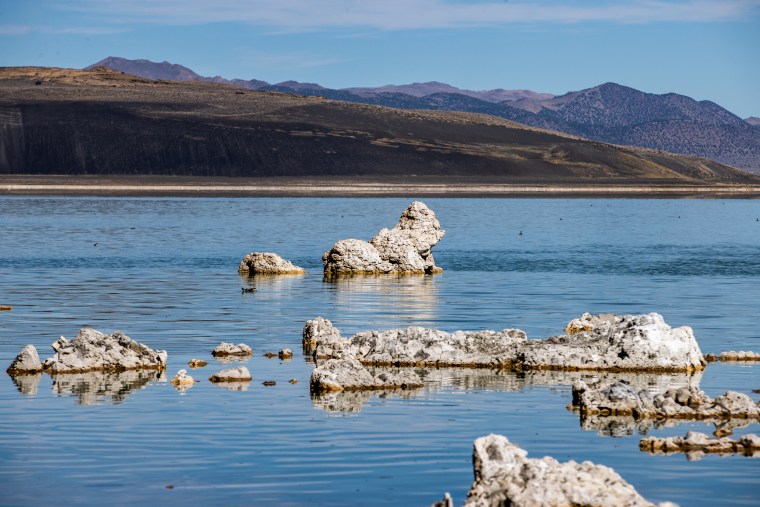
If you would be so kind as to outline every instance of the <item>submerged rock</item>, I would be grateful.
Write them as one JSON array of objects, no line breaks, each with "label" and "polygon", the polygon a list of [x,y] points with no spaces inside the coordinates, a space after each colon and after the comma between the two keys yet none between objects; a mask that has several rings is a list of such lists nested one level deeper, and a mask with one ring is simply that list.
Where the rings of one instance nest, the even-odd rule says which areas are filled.
[{"label": "submerged rock", "polygon": [[162,350],[154,350],[143,344],[137,342],[120,332],[107,335],[96,330],[83,327],[71,341],[63,337],[56,341],[52,346],[55,352],[54,356],[46,360],[43,365],[44,370],[50,373],[79,373],[91,371],[118,371],[144,369],[155,369],[162,370],[166,368],[167,352]]},{"label": "submerged rock", "polygon": [[213,375],[209,379],[210,381],[215,383],[224,382],[246,382],[252,379],[250,372],[246,367],[240,366],[241,367],[223,370]]},{"label": "submerged rock", "polygon": [[193,358],[188,362],[188,366],[191,368],[200,368],[205,366],[209,363],[201,359]]},{"label": "submerged rock", "polygon": [[718,355],[712,354],[706,354],[704,357],[707,362],[716,362],[720,361],[729,362],[749,362],[760,361],[760,353],[756,353],[751,351],[729,351],[727,352],[722,352]]},{"label": "submerged rock", "polygon": [[180,369],[170,382],[174,385],[180,387],[185,387],[193,385],[195,381],[190,375],[188,375],[186,369]]},{"label": "submerged rock", "polygon": [[221,342],[212,352],[212,356],[218,357],[237,356],[242,357],[251,356],[253,352],[251,348],[247,344],[241,343],[236,345],[231,343]]},{"label": "submerged rock", "polygon": [[648,437],[640,440],[640,450],[652,453],[667,453],[684,452],[690,454],[690,460],[697,459],[704,453],[732,454],[737,453],[752,457],[760,457],[760,436],[749,434],[734,440],[727,437],[713,438],[700,432],[689,431],[685,437],[668,437],[664,438]]},{"label": "submerged rock", "polygon": [[358,361],[352,358],[344,359],[331,359],[319,365],[312,373],[310,380],[310,388],[313,393],[347,391],[387,389],[408,389],[422,387],[423,383],[417,374],[411,370],[403,371],[397,373],[385,372],[374,374],[367,369]]},{"label": "submerged rock", "polygon": [[323,255],[324,276],[364,274],[426,274],[438,273],[442,271],[434,262],[432,249],[445,234],[434,214],[423,202],[415,201],[403,212],[397,225],[391,229],[383,229],[368,242],[356,239],[341,240]]},{"label": "submerged rock", "polygon": [[11,375],[17,375],[32,374],[40,372],[43,370],[43,366],[40,360],[36,349],[34,345],[28,344],[22,348],[21,352],[16,357],[6,371]]},{"label": "submerged rock", "polygon": [[543,340],[529,340],[523,349],[522,366],[526,369],[563,369],[625,371],[692,371],[704,369],[705,363],[691,328],[686,326],[673,329],[665,323],[663,317],[655,312],[646,315],[628,316],[605,314],[591,316],[587,314],[569,323],[567,334]]},{"label": "submerged rock", "polygon": [[273,275],[304,274],[304,269],[298,267],[274,253],[266,252],[252,252],[245,256],[241,262],[239,268],[239,273],[243,275]]},{"label": "submerged rock", "polygon": [[653,396],[645,390],[637,391],[625,382],[599,383],[590,386],[581,381],[572,386],[573,404],[578,407],[581,415],[629,416],[635,419],[649,418],[664,419],[668,418],[679,419],[760,419],[760,405],[755,403],[748,395],[731,391],[712,399],[696,387],[684,387],[668,390],[663,394]]},{"label": "submerged rock", "polygon": [[[471,487],[464,505],[468,507],[525,506],[569,506],[573,505],[596,506],[625,505],[631,507],[655,505],[638,495],[637,491],[611,468],[586,461],[581,463],[570,461],[561,463],[551,457],[536,459],[528,458],[526,451],[508,441],[504,436],[491,434],[476,440],[474,444],[473,463],[475,480]],[[439,505],[452,505],[451,500],[446,498]]]}]

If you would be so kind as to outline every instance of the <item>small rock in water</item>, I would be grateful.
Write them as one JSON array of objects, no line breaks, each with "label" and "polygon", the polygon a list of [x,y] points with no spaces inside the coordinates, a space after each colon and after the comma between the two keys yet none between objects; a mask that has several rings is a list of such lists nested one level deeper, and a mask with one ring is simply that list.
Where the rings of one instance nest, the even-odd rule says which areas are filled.
[{"label": "small rock in water", "polygon": [[12,306],[4,305],[0,305],[0,311],[12,311]]},{"label": "small rock in water", "polygon": [[265,386],[274,386],[276,385],[276,381],[271,380],[268,380],[261,383]]},{"label": "small rock in water", "polygon": [[257,289],[255,287],[251,288],[247,288],[243,287],[241,289],[243,293],[252,293],[256,292]]},{"label": "small rock in water", "polygon": [[284,259],[275,253],[265,252],[252,252],[245,256],[239,266],[239,273],[243,275],[276,275],[303,274],[306,272],[301,268]]},{"label": "small rock in water", "polygon": [[177,372],[177,374],[171,379],[171,384],[179,387],[183,387],[190,386],[194,384],[194,379],[189,375],[188,375],[186,370],[182,369]]},{"label": "small rock in water", "polygon": [[263,354],[263,357],[269,358],[269,359],[273,358],[278,357],[278,354],[272,352],[268,352]]},{"label": "small rock in water", "polygon": [[209,378],[210,381],[215,383],[222,382],[246,382],[252,379],[250,372],[246,367],[240,367],[224,370],[223,370],[213,375]]},{"label": "small rock in water", "polygon": [[194,368],[200,368],[205,366],[209,363],[205,361],[200,359],[192,358],[188,363],[189,367]]},{"label": "small rock in water", "polygon": [[13,361],[7,370],[7,373],[11,375],[26,374],[32,374],[40,372],[43,370],[43,366],[39,359],[37,351],[33,345],[30,344],[23,347],[21,351]]},{"label": "small rock in water", "polygon": [[[640,440],[640,450],[652,453],[671,453],[675,452],[728,454],[737,453],[752,457],[760,456],[760,437],[753,434],[745,435],[736,440],[725,437],[719,438],[712,438],[705,434],[693,431],[689,431],[685,437],[668,437],[664,438],[648,437]],[[701,454],[693,457],[699,458]]]},{"label": "small rock in water", "polygon": [[292,350],[288,348],[287,348],[280,350],[278,353],[278,357],[281,359],[291,359],[293,356]]},{"label": "small rock in water", "polygon": [[235,345],[230,343],[222,342],[212,351],[212,355],[216,357],[235,356],[239,356],[243,357],[252,355],[253,351],[248,345],[242,343]]},{"label": "small rock in water", "polygon": [[294,378],[293,378],[289,380],[289,383],[292,384],[297,384],[298,382],[298,380]]}]

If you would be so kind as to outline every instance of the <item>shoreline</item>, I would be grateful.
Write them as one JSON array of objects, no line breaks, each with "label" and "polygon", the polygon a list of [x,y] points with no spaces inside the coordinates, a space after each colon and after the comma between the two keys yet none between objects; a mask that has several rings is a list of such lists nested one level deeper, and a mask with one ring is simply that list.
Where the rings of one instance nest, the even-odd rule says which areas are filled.
[{"label": "shoreline", "polygon": [[541,182],[509,183],[494,181],[466,181],[462,179],[435,182],[427,180],[418,181],[414,178],[396,179],[385,182],[361,179],[338,178],[271,178],[253,179],[141,176],[128,176],[120,177],[0,175],[0,195],[17,196],[169,197],[404,197],[408,196],[433,197],[547,197],[686,198],[731,198],[760,199],[760,186],[740,185],[685,185],[681,183],[619,182],[602,182],[593,184],[572,182],[550,183]]}]

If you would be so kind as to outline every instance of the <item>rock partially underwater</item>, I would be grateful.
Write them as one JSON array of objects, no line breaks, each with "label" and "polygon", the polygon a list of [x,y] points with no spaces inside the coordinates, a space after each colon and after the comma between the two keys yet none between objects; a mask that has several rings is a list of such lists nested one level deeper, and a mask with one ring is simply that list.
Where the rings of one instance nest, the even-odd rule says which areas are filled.
[{"label": "rock partially underwater", "polygon": [[43,370],[43,366],[40,360],[36,349],[34,345],[28,344],[22,348],[21,352],[16,357],[6,371],[11,375],[27,375],[42,372]]},{"label": "rock partially underwater", "polygon": [[211,353],[215,357],[247,357],[252,355],[253,351],[251,347],[243,343],[235,345],[235,344],[224,342],[220,342]]},{"label": "rock partially underwater", "polygon": [[233,382],[231,383],[248,382],[252,379],[252,377],[249,371],[246,367],[240,366],[240,367],[223,370],[213,375],[208,379],[212,382],[217,383]]},{"label": "rock partially underwater", "polygon": [[353,357],[365,365],[384,366],[457,366],[536,370],[640,371],[653,372],[691,372],[703,369],[705,363],[690,327],[671,329],[656,312],[647,315],[625,316],[606,314],[591,316],[586,314],[580,327],[575,327],[575,320],[569,324],[567,334],[543,340],[528,340],[525,333],[518,329],[506,329],[502,331],[458,331],[453,333],[417,327],[379,332],[375,331],[361,332],[349,338],[343,338],[331,322],[320,317],[307,322],[303,332],[304,349],[318,359]]},{"label": "rock partially underwater", "polygon": [[409,389],[423,386],[423,382],[415,372],[410,370],[399,371],[398,373],[384,371],[379,373],[372,373],[353,357],[343,359],[331,359],[324,362],[313,370],[310,380],[310,386],[312,393],[369,390]]},{"label": "rock partially underwater", "polygon": [[[72,340],[62,337],[51,345],[56,353],[42,364],[42,370],[52,374],[69,373],[79,373],[93,371],[120,371],[145,369],[162,370],[166,368],[167,352],[162,350],[154,350],[143,344],[137,342],[122,333],[105,334],[91,328],[82,328]],[[31,346],[26,346],[8,370],[11,374],[23,372],[38,371],[37,366],[39,359],[35,360],[36,350]],[[34,368],[31,370],[25,370],[21,368]]]},{"label": "rock partially underwater", "polygon": [[713,438],[700,432],[689,431],[685,437],[668,437],[664,438],[648,437],[640,440],[640,450],[655,454],[667,454],[679,452],[687,453],[690,460],[699,459],[704,453],[727,454],[736,453],[751,457],[760,457],[760,437],[753,434],[743,436],[735,440],[727,437]]},{"label": "rock partially underwater", "polygon": [[435,265],[432,249],[445,234],[433,212],[423,202],[415,201],[404,211],[395,227],[391,229],[383,229],[368,242],[356,239],[341,240],[323,255],[324,274],[328,277],[344,275],[389,274],[428,274],[439,273],[443,270]]},{"label": "rock partially underwater", "polygon": [[242,275],[297,275],[305,273],[304,269],[293,264],[274,253],[266,252],[251,252],[244,257],[239,266],[239,273]]},{"label": "rock partially underwater", "polygon": [[716,354],[707,353],[704,357],[707,362],[716,362],[720,361],[727,362],[760,362],[760,353],[756,353],[751,351],[729,351]]},{"label": "rock partially underwater", "polygon": [[[655,506],[638,494],[635,489],[611,468],[586,461],[581,463],[570,461],[561,463],[551,457],[532,459],[527,457],[528,452],[511,443],[504,436],[492,434],[475,440],[473,454],[474,481],[464,503],[465,507],[494,507],[508,505],[516,507],[526,506],[598,506],[625,505],[631,507]],[[441,507],[450,507],[454,504],[448,493],[442,501],[434,505]],[[664,503],[663,507],[674,504]]]}]

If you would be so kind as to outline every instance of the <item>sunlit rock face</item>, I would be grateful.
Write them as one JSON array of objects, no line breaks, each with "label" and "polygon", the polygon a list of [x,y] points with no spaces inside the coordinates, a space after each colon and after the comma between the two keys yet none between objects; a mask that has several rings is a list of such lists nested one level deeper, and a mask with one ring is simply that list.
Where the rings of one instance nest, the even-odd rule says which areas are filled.
[{"label": "sunlit rock face", "polygon": [[213,375],[209,378],[210,381],[215,383],[230,382],[246,382],[251,381],[252,377],[248,369],[241,365],[240,367],[223,370]]},{"label": "sunlit rock face", "polygon": [[36,348],[30,344],[23,347],[20,353],[16,357],[6,371],[11,375],[33,374],[43,371],[42,362],[41,364]]},{"label": "sunlit rock face", "polygon": [[324,392],[354,391],[388,389],[408,389],[422,387],[423,383],[419,376],[412,370],[404,370],[396,372],[384,371],[377,373],[372,373],[353,357],[343,359],[331,359],[324,362],[314,369],[310,379],[311,391],[315,393]]},{"label": "sunlit rock face", "polygon": [[403,212],[398,223],[391,229],[383,229],[368,242],[356,239],[341,240],[323,255],[324,274],[328,277],[344,275],[377,274],[428,274],[439,273],[443,270],[435,265],[432,249],[441,239],[445,233],[435,215],[423,202],[415,201]]},{"label": "sunlit rock face", "polygon": [[284,259],[275,253],[267,252],[251,252],[244,257],[239,266],[239,273],[242,275],[278,275],[301,274],[305,273],[304,269],[294,265],[289,261]]},{"label": "sunlit rock face", "polygon": [[[581,463],[570,461],[561,463],[551,457],[537,459],[527,458],[528,452],[511,443],[504,436],[491,434],[477,439],[474,444],[473,465],[475,479],[464,503],[465,507],[493,507],[507,505],[518,507],[553,505],[558,506],[580,505],[593,506],[625,505],[632,507],[647,507],[655,505],[642,497],[636,490],[611,468],[586,461]],[[448,493],[442,501],[434,505],[449,507],[454,504]]]},{"label": "sunlit rock face", "polygon": [[212,350],[212,355],[216,357],[227,357],[231,356],[244,357],[251,356],[253,352],[252,348],[246,344],[242,343],[238,344],[234,344],[225,342],[221,342]]}]

